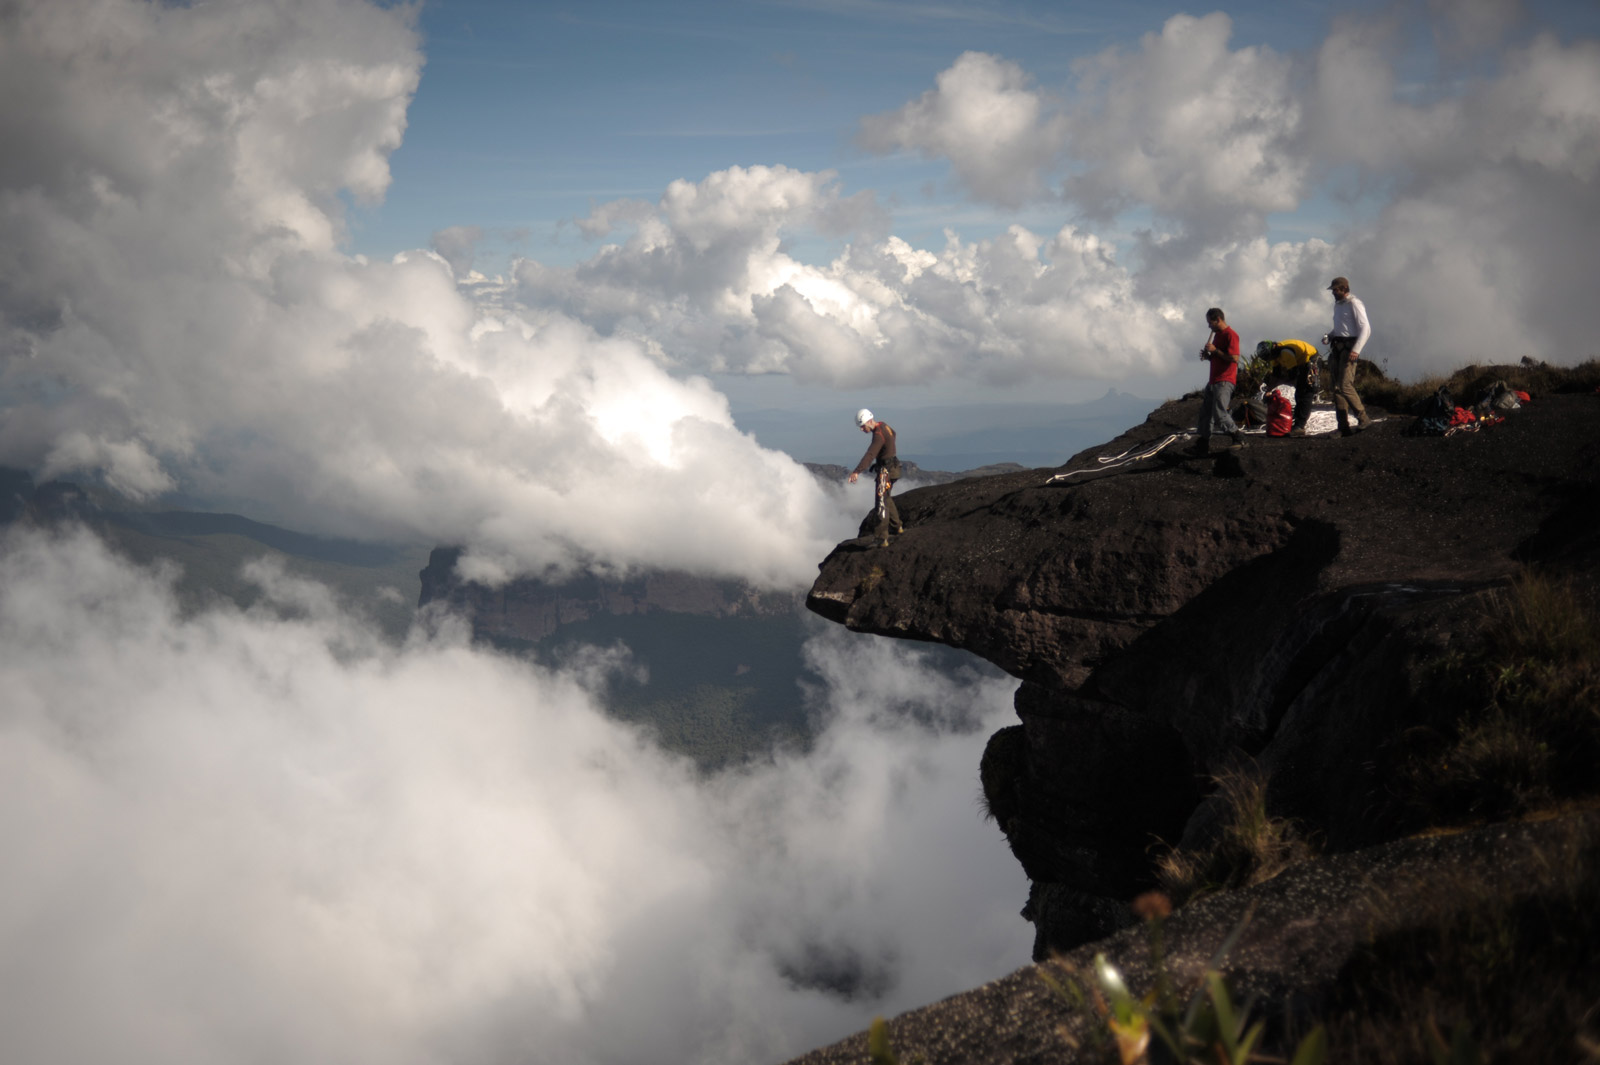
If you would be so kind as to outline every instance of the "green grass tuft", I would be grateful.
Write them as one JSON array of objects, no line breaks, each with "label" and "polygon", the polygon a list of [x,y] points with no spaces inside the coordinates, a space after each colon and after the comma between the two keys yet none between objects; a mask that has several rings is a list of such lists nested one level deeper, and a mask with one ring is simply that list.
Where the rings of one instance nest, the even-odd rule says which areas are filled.
[{"label": "green grass tuft", "polygon": [[1600,794],[1600,619],[1591,600],[1572,583],[1529,572],[1486,600],[1477,648],[1445,655],[1433,667],[1434,699],[1431,724],[1411,731],[1397,777],[1412,808],[1409,819],[1420,827],[1527,815]]},{"label": "green grass tuft", "polygon": [[1163,890],[1178,904],[1203,893],[1253,885],[1271,879],[1295,862],[1311,856],[1315,850],[1292,821],[1270,814],[1267,802],[1267,781],[1259,769],[1252,763],[1218,775],[1213,779],[1223,803],[1221,828],[1210,844],[1191,852],[1173,849],[1157,858],[1156,875]]},{"label": "green grass tuft", "polygon": [[[1600,1060],[1600,967],[1593,962],[1600,950],[1600,844],[1590,818],[1541,849],[1517,873],[1492,884],[1465,875],[1435,884],[1422,900],[1400,908],[1381,898],[1372,899],[1373,935],[1356,957],[1344,967],[1323,1017],[1329,1034],[1330,1060],[1392,1065],[1433,1062],[1579,1062]],[[1399,908],[1407,914],[1402,928],[1391,915]]]}]

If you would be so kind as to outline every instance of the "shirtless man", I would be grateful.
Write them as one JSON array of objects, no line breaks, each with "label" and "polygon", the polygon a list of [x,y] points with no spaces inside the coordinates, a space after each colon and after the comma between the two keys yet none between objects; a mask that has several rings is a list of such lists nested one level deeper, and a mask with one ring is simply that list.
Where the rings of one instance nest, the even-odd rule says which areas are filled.
[{"label": "shirtless man", "polygon": [[888,424],[874,418],[870,409],[863,408],[856,414],[856,422],[860,430],[871,435],[872,440],[856,468],[848,476],[849,483],[855,483],[860,473],[872,469],[876,476],[876,492],[874,538],[876,546],[888,547],[890,533],[900,533],[904,529],[896,506],[890,495],[893,483],[901,477],[901,467],[896,455],[895,432]]}]

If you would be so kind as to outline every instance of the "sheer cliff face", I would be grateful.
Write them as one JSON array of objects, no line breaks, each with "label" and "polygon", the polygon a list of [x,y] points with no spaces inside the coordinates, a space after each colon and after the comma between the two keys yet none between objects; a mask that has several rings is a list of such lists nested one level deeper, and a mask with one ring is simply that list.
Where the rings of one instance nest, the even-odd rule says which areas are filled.
[{"label": "sheer cliff face", "polygon": [[1181,458],[1176,444],[1150,459],[1107,469],[1095,461],[1193,426],[1196,402],[1169,403],[1121,438],[1067,463],[1084,473],[1047,485],[1053,471],[1033,471],[918,490],[899,503],[908,529],[886,550],[846,541],[824,561],[806,604],[816,613],[857,630],[950,644],[979,654],[1024,680],[1015,700],[1020,723],[993,736],[980,771],[989,807],[1034,884],[1026,914],[1037,924],[1037,954],[1096,938],[1121,923],[1127,898],[1150,883],[1153,840],[1195,841],[1212,825],[1208,781],[1243,755],[1266,771],[1274,810],[1304,820],[1337,851],[1393,838],[1407,827],[1385,788],[1388,747],[1411,723],[1405,716],[1426,664],[1452,645],[1474,601],[1529,561],[1589,572],[1600,555],[1600,397],[1551,394],[1492,430],[1448,439],[1404,437],[1402,417],[1350,439],[1253,439],[1242,453],[1205,459]]}]

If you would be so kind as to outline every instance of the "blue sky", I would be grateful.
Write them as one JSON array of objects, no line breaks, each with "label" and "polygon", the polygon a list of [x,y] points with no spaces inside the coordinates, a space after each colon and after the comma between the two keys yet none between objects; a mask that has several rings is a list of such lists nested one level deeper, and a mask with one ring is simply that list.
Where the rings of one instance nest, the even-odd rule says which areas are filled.
[{"label": "blue sky", "polygon": [[[950,181],[947,165],[904,152],[885,157],[859,148],[854,139],[862,116],[894,109],[927,89],[935,75],[966,50],[984,51],[1017,61],[1044,87],[1068,87],[1075,62],[1109,48],[1130,49],[1175,13],[1225,10],[1232,20],[1234,46],[1265,45],[1281,53],[1307,54],[1321,42],[1336,14],[1400,12],[1406,5],[1334,5],[1303,0],[1190,8],[1164,3],[1075,4],[792,0],[788,2],[598,2],[579,5],[485,0],[429,0],[419,18],[427,64],[410,112],[404,145],[392,156],[393,184],[382,205],[353,213],[351,249],[381,257],[426,245],[433,231],[472,224],[489,232],[480,252],[488,269],[517,254],[566,265],[589,253],[590,245],[568,224],[598,202],[627,197],[655,199],[674,178],[694,180],[733,164],[780,163],[806,170],[837,169],[848,189],[877,189],[890,203],[897,233],[916,243],[937,242],[946,225],[978,238],[1016,221],[1051,229],[1072,215],[1061,203],[1002,210],[969,201]],[[1566,37],[1600,33],[1600,3],[1544,2],[1523,5],[1515,34],[1552,31]],[[1324,235],[1354,208],[1321,196],[1273,219],[1273,236]],[[1411,32],[1406,66],[1426,71],[1442,63],[1430,33]]]},{"label": "blue sky", "polygon": [[[352,250],[383,256],[426,245],[434,230],[472,224],[491,232],[483,250],[488,261],[516,254],[566,264],[586,254],[590,246],[566,223],[598,202],[626,197],[655,199],[674,178],[696,179],[732,164],[780,163],[806,170],[837,169],[848,188],[874,188],[892,200],[897,232],[919,243],[939,240],[945,225],[979,237],[1018,219],[1054,228],[1067,216],[1059,205],[1004,212],[967,201],[950,183],[946,166],[905,152],[883,158],[853,143],[862,116],[895,108],[928,89],[933,77],[965,50],[987,51],[1018,61],[1042,84],[1068,84],[1074,60],[1110,47],[1131,45],[1177,10],[1165,4],[913,3],[621,3],[560,4],[439,0],[422,5],[420,24],[427,64],[410,112],[405,142],[392,158],[394,183],[381,207],[356,212],[352,227]],[[1313,46],[1327,23],[1326,4],[1270,3],[1231,9],[1237,40],[1291,52]]]}]

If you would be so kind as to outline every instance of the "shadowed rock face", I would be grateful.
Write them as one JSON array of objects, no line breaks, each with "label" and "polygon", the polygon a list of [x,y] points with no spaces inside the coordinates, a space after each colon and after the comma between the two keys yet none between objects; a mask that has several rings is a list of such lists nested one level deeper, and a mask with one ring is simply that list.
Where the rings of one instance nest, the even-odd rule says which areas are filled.
[{"label": "shadowed rock face", "polygon": [[1402,435],[1407,418],[1392,419],[1352,438],[1251,439],[1243,452],[1202,459],[1181,457],[1177,441],[1154,457],[1108,470],[1094,459],[1155,443],[1194,424],[1197,402],[1170,402],[1128,433],[1062,468],[1087,472],[1047,484],[1054,471],[1030,471],[913,490],[898,501],[908,529],[886,549],[862,539],[841,544],[824,561],[806,602],[811,611],[859,631],[945,643],[974,652],[1023,680],[1015,701],[1020,723],[993,736],[980,771],[989,807],[1034,885],[1024,915],[1036,923],[1036,958],[1098,938],[1126,923],[1126,900],[1152,883],[1151,844],[1202,841],[1215,820],[1207,782],[1242,756],[1254,759],[1268,775],[1272,811],[1304,821],[1335,852],[1395,839],[1413,827],[1385,790],[1389,745],[1410,723],[1405,710],[1424,681],[1423,667],[1451,646],[1465,617],[1481,615],[1483,594],[1529,562],[1591,573],[1600,554],[1600,397],[1549,394],[1490,430],[1443,439]]}]

